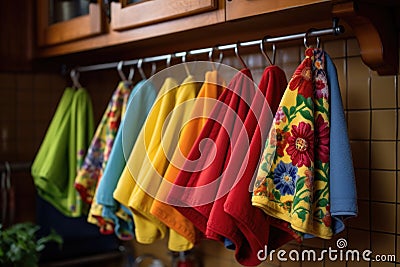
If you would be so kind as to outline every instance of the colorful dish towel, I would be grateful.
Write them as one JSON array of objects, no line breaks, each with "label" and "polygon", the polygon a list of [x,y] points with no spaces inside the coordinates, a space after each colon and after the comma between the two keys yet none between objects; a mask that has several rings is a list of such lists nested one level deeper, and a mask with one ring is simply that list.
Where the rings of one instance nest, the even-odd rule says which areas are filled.
[{"label": "colorful dish towel", "polygon": [[74,187],[74,183],[77,171],[81,165],[94,131],[94,127],[92,105],[90,97],[86,90],[82,88],[77,90],[67,87],[59,103],[56,111],[33,163],[31,171],[39,196],[50,203],[62,213],[66,216],[73,217],[80,217],[87,209]]},{"label": "colorful dish towel", "polygon": [[253,205],[262,209],[269,215],[283,220],[289,223],[294,230],[326,239],[330,239],[333,235],[332,226],[332,219],[330,209],[330,154],[329,150],[330,138],[330,119],[329,92],[325,64],[325,56],[323,51],[319,49],[308,48],[305,52],[306,56],[291,78],[274,119],[274,122],[268,137],[256,179],[252,200]]},{"label": "colorful dish towel", "polygon": [[103,226],[107,231],[114,232],[120,240],[126,240],[132,239],[134,235],[133,230],[133,220],[130,211],[124,208],[113,198],[113,194],[125,165],[126,160],[124,155],[129,155],[145,120],[155,100],[157,93],[152,83],[143,79],[135,85],[130,96],[127,108],[120,126],[117,133],[112,150],[110,154],[107,166],[105,167],[103,175],[98,185],[96,192],[96,204],[101,207],[101,214],[92,213],[99,221],[101,220],[109,226]]},{"label": "colorful dish towel", "polygon": [[101,177],[108,160],[114,141],[117,132],[121,121],[122,114],[125,109],[129,95],[131,91],[130,84],[129,85],[125,82],[120,82],[117,88],[114,92],[110,101],[104,113],[101,121],[98,126],[87,153],[84,162],[77,175],[75,181],[75,188],[80,193],[82,200],[91,205],[93,199],[97,184]]}]

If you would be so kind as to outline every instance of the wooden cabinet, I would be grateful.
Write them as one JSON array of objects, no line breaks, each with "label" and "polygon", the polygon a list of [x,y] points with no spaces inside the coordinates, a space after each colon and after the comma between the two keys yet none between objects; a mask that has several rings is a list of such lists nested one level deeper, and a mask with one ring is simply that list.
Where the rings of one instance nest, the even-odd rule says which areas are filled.
[{"label": "wooden cabinet", "polygon": [[[37,0],[37,42],[38,46],[45,46],[58,44],[96,35],[104,32],[105,28],[105,16],[102,11],[102,0],[93,3],[88,1],[85,2],[88,6],[86,11],[83,15],[73,11],[74,6],[62,6],[63,3],[70,4],[79,1],[57,0]],[[70,13],[72,18],[67,18],[67,20],[63,20],[62,17],[67,17]]]},{"label": "wooden cabinet", "polygon": [[333,2],[330,0],[226,0],[226,16],[227,20],[233,20],[246,17],[278,11],[314,4],[325,2]]},{"label": "wooden cabinet", "polygon": [[[39,47],[33,53],[38,58],[65,56],[61,60],[70,62],[76,60],[82,61],[82,55],[89,55],[90,61],[103,60],[105,52],[112,58],[122,59],[114,52],[119,51],[128,51],[131,57],[141,57],[175,52],[215,45],[255,39],[268,35],[282,35],[300,32],[312,27],[325,28],[332,25],[332,16],[342,18],[349,26],[346,30],[357,37],[364,62],[372,69],[384,74],[398,73],[398,45],[397,38],[399,25],[398,18],[400,3],[396,0],[382,0],[378,3],[374,0],[228,0],[121,0],[110,3],[110,23],[108,28],[102,10],[103,0],[91,0],[88,14],[76,17],[65,21],[50,23],[49,11],[51,2],[73,0],[37,0],[38,14],[37,34]],[[370,38],[373,32],[375,38]]]},{"label": "wooden cabinet", "polygon": [[111,2],[111,29],[118,31],[169,20],[181,17],[188,16],[208,11],[217,9],[217,0],[161,0],[141,1],[129,4],[126,0],[120,0],[120,2]]}]

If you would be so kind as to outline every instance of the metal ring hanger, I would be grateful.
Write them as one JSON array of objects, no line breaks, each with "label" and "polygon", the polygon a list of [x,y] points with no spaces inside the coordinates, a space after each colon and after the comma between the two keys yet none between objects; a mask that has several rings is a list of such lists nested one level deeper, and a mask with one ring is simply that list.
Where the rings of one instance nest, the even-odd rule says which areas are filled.
[{"label": "metal ring hanger", "polygon": [[[310,34],[314,31],[316,30],[314,28],[310,28],[309,31],[308,29],[304,36],[303,43],[304,41],[304,46],[307,48],[313,47],[308,45],[308,38]],[[320,39],[318,35],[316,38],[316,48],[320,48]]]},{"label": "metal ring hanger", "polygon": [[181,59],[185,69],[187,76],[191,76],[190,70],[189,69],[186,63],[186,57],[188,53],[189,52],[184,52]]},{"label": "metal ring hanger", "polygon": [[217,47],[213,47],[210,51],[208,55],[209,57],[209,61],[213,63],[212,66],[212,68],[215,72],[215,70],[219,69],[220,64],[222,63],[223,59],[224,56],[222,51],[220,51],[218,63],[218,68],[216,68],[216,62],[214,60],[213,55],[215,50],[219,50],[218,49]]},{"label": "metal ring hanger", "polygon": [[125,75],[122,69],[124,62],[122,61],[120,61],[117,66],[117,70],[122,81],[132,81],[133,77],[134,77],[135,71],[133,66],[130,67],[130,69],[128,77],[128,79]]},{"label": "metal ring hanger", "polygon": [[70,73],[70,76],[73,83],[73,87],[77,89],[82,88],[82,86],[79,81],[79,76],[80,76],[79,72],[75,69],[72,69]]},{"label": "metal ring hanger", "polygon": [[243,67],[243,68],[248,69],[248,68],[245,62],[241,56],[240,56],[238,47],[240,46],[240,42],[238,42],[235,45],[235,47],[234,51],[236,56],[240,61]]},{"label": "metal ring hanger", "polygon": [[265,58],[270,64],[271,65],[275,65],[276,51],[276,47],[274,43],[272,45],[272,61],[271,59],[268,55],[265,50],[264,43],[270,36],[267,36],[263,38],[260,43],[260,49],[262,54]]}]

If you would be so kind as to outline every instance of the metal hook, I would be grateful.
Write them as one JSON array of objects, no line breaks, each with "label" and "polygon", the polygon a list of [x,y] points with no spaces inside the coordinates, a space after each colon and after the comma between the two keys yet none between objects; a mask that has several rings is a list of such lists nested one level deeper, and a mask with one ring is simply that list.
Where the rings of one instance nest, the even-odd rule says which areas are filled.
[{"label": "metal hook", "polygon": [[122,69],[123,65],[124,62],[122,61],[120,61],[117,66],[117,70],[119,75],[122,80],[123,81],[127,81],[127,79]]},{"label": "metal hook", "polygon": [[79,81],[79,76],[80,76],[78,71],[74,69],[72,69],[70,73],[70,76],[73,83],[73,86],[77,89],[82,88],[82,86]]},{"label": "metal hook", "polygon": [[146,76],[144,72],[142,67],[143,59],[144,58],[142,58],[138,60],[137,66],[142,79],[144,79],[142,80],[146,79]]},{"label": "metal hook", "polygon": [[238,42],[235,44],[235,48],[234,51],[236,56],[240,61],[242,65],[245,69],[249,69],[248,68],[242,57],[240,56],[238,48],[240,46],[240,42]]},{"label": "metal hook", "polygon": [[135,72],[134,66],[131,66],[130,69],[128,77],[129,82],[130,81],[132,81],[134,76]]},{"label": "metal hook", "polygon": [[272,45],[272,61],[265,51],[264,46],[264,42],[271,36],[265,36],[261,41],[260,45],[260,49],[262,54],[265,58],[270,64],[271,65],[275,65],[276,51],[276,47],[274,43]]},{"label": "metal hook", "polygon": [[[308,40],[307,40],[309,36],[312,32],[312,31],[316,30],[314,28],[310,28],[309,31],[308,29],[304,36],[304,44],[305,48],[309,48],[312,47],[308,45]],[[320,46],[320,39],[317,35],[316,40],[316,48],[319,48]]]},{"label": "metal hook", "polygon": [[166,61],[166,66],[168,69],[171,65],[172,58],[172,54],[169,54],[169,55]]},{"label": "metal hook", "polygon": [[[209,61],[213,63],[212,66],[213,70],[216,70],[215,64],[216,65],[214,61],[213,54],[215,50],[218,50],[218,47],[213,47],[210,51],[208,55],[209,57]],[[218,64],[220,65],[221,64],[223,60],[223,56],[224,56],[222,51],[220,51]]]},{"label": "metal hook", "polygon": [[181,59],[185,69],[187,76],[191,76],[190,70],[189,69],[186,63],[186,60],[187,52],[183,52],[185,53],[183,54]]},{"label": "metal hook", "polygon": [[156,63],[154,62],[152,62],[152,67],[150,76],[152,76],[156,73],[157,67]]}]

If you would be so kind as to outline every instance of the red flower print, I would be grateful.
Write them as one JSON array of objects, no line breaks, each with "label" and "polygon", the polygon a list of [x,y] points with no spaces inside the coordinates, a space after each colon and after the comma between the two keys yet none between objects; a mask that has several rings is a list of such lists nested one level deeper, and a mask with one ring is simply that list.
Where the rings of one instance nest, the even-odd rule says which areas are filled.
[{"label": "red flower print", "polygon": [[117,121],[111,121],[109,124],[110,131],[111,130],[115,130],[115,131],[117,130],[119,126],[119,122]]},{"label": "red flower print", "polygon": [[293,91],[294,89],[295,91],[298,87],[298,93],[302,95],[306,98],[313,96],[312,75],[311,63],[312,64],[311,58],[307,57],[306,57],[300,65],[295,71],[289,83],[289,89]]},{"label": "red flower print", "polygon": [[278,129],[276,131],[276,138],[277,152],[278,156],[283,157],[284,155],[284,150],[288,142],[288,139],[290,135],[288,132],[280,131],[282,130]]},{"label": "red flower print", "polygon": [[310,47],[311,48],[306,49],[305,54],[307,57],[313,57],[314,55],[314,48]]},{"label": "red flower print", "polygon": [[332,218],[331,220],[331,216],[329,213],[325,215],[322,220],[326,227],[330,227],[331,226]]},{"label": "red flower print", "polygon": [[329,129],[328,122],[325,122],[322,116],[320,115],[319,114],[315,122],[315,145],[317,153],[318,159],[322,161],[320,162],[327,163],[329,160],[329,140],[330,134]]},{"label": "red flower print", "polygon": [[291,136],[288,138],[288,142],[289,146],[286,148],[286,152],[290,155],[293,165],[300,167],[304,165],[304,166],[309,167],[311,166],[311,162],[314,157],[314,137],[313,139],[314,132],[311,128],[310,124],[304,122],[300,122],[298,126],[294,125],[291,132]]},{"label": "red flower print", "polygon": [[328,205],[327,204],[326,209],[327,213],[325,215],[322,219],[322,220],[325,225],[325,226],[330,227],[332,222],[332,220],[330,212],[330,206]]},{"label": "red flower print", "polygon": [[313,187],[313,183],[314,179],[313,173],[310,169],[306,169],[305,172],[304,172],[307,178],[305,181],[305,184],[308,189],[311,189]]}]

